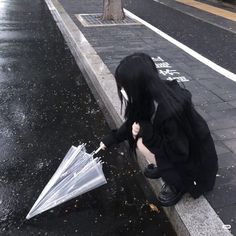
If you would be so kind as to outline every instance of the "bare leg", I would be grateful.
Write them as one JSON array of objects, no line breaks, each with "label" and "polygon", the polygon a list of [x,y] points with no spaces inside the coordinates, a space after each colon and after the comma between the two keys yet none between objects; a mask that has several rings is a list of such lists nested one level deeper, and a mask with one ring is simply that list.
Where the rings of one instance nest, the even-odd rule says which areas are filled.
[{"label": "bare leg", "polygon": [[155,155],[151,152],[150,151],[143,143],[142,140],[142,138],[139,138],[137,142],[137,146],[139,150],[144,156],[149,164],[154,164],[155,166],[157,165]]}]

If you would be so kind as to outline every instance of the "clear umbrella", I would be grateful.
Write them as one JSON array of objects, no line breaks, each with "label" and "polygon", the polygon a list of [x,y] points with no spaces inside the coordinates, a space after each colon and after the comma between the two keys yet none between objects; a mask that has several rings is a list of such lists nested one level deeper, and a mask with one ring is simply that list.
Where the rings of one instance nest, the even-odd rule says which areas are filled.
[{"label": "clear umbrella", "polygon": [[70,148],[60,165],[48,183],[45,187],[26,217],[26,219],[30,219],[34,216],[50,209],[75,197],[87,192],[100,186],[107,182],[102,169],[102,163],[100,158],[96,158],[92,157],[102,148],[99,148],[91,154],[86,153],[85,144],[82,144],[77,147],[73,146]]}]

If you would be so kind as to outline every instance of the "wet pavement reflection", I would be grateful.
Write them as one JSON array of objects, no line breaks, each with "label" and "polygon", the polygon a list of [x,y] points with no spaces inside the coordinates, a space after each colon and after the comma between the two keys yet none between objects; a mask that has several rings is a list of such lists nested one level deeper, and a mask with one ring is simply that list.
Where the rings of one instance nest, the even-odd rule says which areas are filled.
[{"label": "wet pavement reflection", "polygon": [[46,6],[44,1],[36,0],[32,1],[28,0],[1,0],[0,5],[0,164],[0,235],[116,235],[175,235],[166,217],[156,203],[154,195],[146,185],[143,177],[135,163],[122,145],[102,153],[102,158],[105,162],[104,169],[108,184],[65,203],[26,222],[25,217],[45,185],[51,177],[71,145],[78,145],[85,142],[89,151],[94,150],[98,145],[101,137],[110,131],[101,111],[88,88],[72,56]]}]

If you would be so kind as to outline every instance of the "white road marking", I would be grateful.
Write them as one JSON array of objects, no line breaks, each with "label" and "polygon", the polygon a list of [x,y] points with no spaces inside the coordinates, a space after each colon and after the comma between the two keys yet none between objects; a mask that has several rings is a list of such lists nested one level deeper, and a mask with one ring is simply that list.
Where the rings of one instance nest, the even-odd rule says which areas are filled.
[{"label": "white road marking", "polygon": [[[205,22],[209,24],[213,25],[224,30],[226,30],[230,32],[235,34],[236,33],[235,30],[234,30],[228,26],[229,28],[226,27],[218,24],[214,22],[214,19],[209,20],[198,16],[197,15],[186,11],[180,8],[176,8],[174,9],[180,12],[193,17],[203,22]],[[159,4],[161,4],[165,6],[170,7],[170,6],[167,2],[163,2],[159,0],[152,0],[155,2]]]},{"label": "white road marking", "polygon": [[167,34],[142,19],[129,11],[126,9],[124,9],[126,15],[138,21],[156,33],[167,40],[181,49],[196,59],[203,63],[217,72],[228,78],[235,82],[236,82],[236,74],[218,65],[200,54],[190,48],[182,43],[176,40]]}]

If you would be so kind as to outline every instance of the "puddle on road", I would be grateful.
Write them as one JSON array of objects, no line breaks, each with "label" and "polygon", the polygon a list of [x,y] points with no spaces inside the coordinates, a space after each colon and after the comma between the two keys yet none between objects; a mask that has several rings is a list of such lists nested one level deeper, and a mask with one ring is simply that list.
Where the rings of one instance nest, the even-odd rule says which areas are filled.
[{"label": "puddle on road", "polygon": [[[0,62],[0,81],[0,213],[0,234],[13,236],[44,235],[166,235],[175,235],[166,217],[155,201],[155,197],[147,186],[134,160],[130,157],[123,145],[101,153],[104,163],[104,172],[108,181],[106,185],[69,201],[26,222],[25,217],[46,184],[57,168],[70,146],[82,143],[87,143],[88,152],[98,148],[101,137],[110,131],[102,113],[87,86],[72,56],[43,1],[36,0],[12,1],[2,0],[0,10],[0,24],[5,30],[18,31],[15,37],[5,38],[1,48]],[[26,31],[31,35],[28,39],[17,35]]]}]

